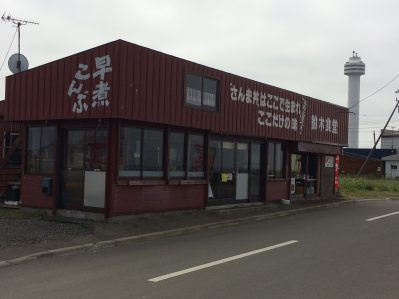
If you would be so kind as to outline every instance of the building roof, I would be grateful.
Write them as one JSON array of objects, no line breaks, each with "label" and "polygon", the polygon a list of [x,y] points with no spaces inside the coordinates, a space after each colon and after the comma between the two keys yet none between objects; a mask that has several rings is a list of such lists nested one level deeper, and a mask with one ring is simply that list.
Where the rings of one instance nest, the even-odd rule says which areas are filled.
[{"label": "building roof", "polygon": [[399,131],[397,130],[391,130],[385,129],[382,135],[380,136],[383,138],[385,137],[386,138],[399,137]]},{"label": "building roof", "polygon": [[[367,148],[343,148],[343,155],[361,158],[366,158],[368,155],[371,149]],[[383,157],[389,156],[397,153],[397,149],[374,149],[370,159],[377,160],[382,160]]]},{"label": "building roof", "polygon": [[388,156],[382,158],[383,161],[399,161],[399,154],[396,154]]}]

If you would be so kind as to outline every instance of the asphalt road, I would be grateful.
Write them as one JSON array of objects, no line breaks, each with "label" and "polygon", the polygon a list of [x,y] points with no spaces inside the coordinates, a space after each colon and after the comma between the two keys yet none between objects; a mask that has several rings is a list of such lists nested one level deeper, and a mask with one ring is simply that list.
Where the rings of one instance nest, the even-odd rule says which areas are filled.
[{"label": "asphalt road", "polygon": [[[0,269],[0,298],[399,298],[399,212],[399,200],[385,200],[346,205],[248,224],[244,224],[174,237],[137,242],[94,252],[80,253],[43,259],[26,264]],[[392,214],[382,218],[372,219],[386,214]]]}]

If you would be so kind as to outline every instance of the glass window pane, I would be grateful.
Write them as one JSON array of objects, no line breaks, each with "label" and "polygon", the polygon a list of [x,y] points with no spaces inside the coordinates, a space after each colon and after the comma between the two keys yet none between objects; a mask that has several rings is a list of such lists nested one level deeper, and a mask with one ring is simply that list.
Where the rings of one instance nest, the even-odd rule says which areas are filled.
[{"label": "glass window pane", "polygon": [[216,198],[221,198],[221,166],[222,168],[221,161],[222,161],[221,156],[221,140],[210,140],[209,144],[208,157],[209,176],[210,182],[210,186],[214,200]]},{"label": "glass window pane", "polygon": [[217,80],[210,79],[208,78],[204,78],[203,85],[204,83],[203,90],[203,106],[212,108],[216,109],[217,105]]},{"label": "glass window pane", "polygon": [[204,143],[204,136],[202,135],[191,135],[190,133],[189,138],[189,152],[188,159],[189,169],[188,169],[190,178],[191,177],[202,177],[204,176],[203,165]]},{"label": "glass window pane", "polygon": [[26,170],[28,174],[39,174],[40,156],[40,138],[41,128],[39,127],[32,127],[28,128],[28,134],[27,155],[27,166]]},{"label": "glass window pane", "polygon": [[82,130],[69,130],[67,138],[67,156],[66,167],[70,170],[84,170],[84,154],[85,136],[85,132]]},{"label": "glass window pane", "polygon": [[275,176],[278,178],[282,178],[283,176],[283,162],[284,158],[282,146],[280,143],[276,143],[275,160]]},{"label": "glass window pane", "polygon": [[86,131],[86,143],[85,166],[85,170],[97,170],[106,171],[106,164],[107,142],[107,131],[104,129],[97,130],[90,130]]},{"label": "glass window pane", "polygon": [[169,138],[169,175],[172,177],[181,177],[185,176],[184,165],[184,139],[185,133],[179,133],[171,132]]},{"label": "glass window pane", "polygon": [[270,177],[274,177],[275,173],[274,172],[274,168],[275,152],[274,154],[275,147],[275,143],[271,142],[268,143],[267,158],[267,176]]},{"label": "glass window pane", "polygon": [[222,154],[222,172],[229,172],[231,173],[235,171],[235,155],[234,157],[235,151],[235,147],[233,142],[223,142],[222,147],[223,147]]},{"label": "glass window pane", "polygon": [[248,171],[248,155],[249,151],[248,148],[248,144],[244,143],[237,143],[237,168],[239,173],[247,173]]},{"label": "glass window pane", "polygon": [[140,176],[141,154],[141,129],[137,128],[122,128],[121,131],[120,141],[119,170],[119,176],[132,177],[136,177]]},{"label": "glass window pane", "polygon": [[186,74],[186,104],[192,105],[196,106],[201,107],[201,101],[202,81],[202,77],[197,75],[191,74]]},{"label": "glass window pane", "polygon": [[261,169],[260,162],[260,144],[254,143],[252,143],[251,146],[251,172],[255,174],[260,174],[260,167]]},{"label": "glass window pane", "polygon": [[161,130],[148,129],[144,129],[143,132],[143,176],[150,177],[163,177],[163,131]]},{"label": "glass window pane", "polygon": [[41,174],[49,175],[53,174],[54,170],[55,161],[56,143],[56,131],[55,127],[42,127],[41,138]]},{"label": "glass window pane", "polygon": [[300,177],[302,167],[301,160],[301,155],[297,154],[292,154],[291,157],[291,177],[296,177],[296,178]]},{"label": "glass window pane", "polygon": [[250,158],[251,162],[250,173],[251,171],[250,178],[249,189],[249,193],[251,197],[255,198],[259,197],[260,189],[260,144],[256,143],[252,143],[251,146],[251,154]]},{"label": "glass window pane", "polygon": [[221,142],[217,140],[211,140],[209,143],[209,150],[208,154],[209,164],[209,169],[210,175],[211,177],[213,173],[220,173],[222,165],[221,164]]}]

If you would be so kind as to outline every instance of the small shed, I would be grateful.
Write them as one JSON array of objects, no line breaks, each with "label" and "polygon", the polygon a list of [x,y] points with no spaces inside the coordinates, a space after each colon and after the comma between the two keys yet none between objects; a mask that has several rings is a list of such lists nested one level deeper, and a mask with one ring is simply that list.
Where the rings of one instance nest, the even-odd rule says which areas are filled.
[{"label": "small shed", "polygon": [[388,178],[395,178],[399,177],[399,154],[394,154],[396,155],[392,155],[384,157],[382,159],[385,163],[385,177]]}]

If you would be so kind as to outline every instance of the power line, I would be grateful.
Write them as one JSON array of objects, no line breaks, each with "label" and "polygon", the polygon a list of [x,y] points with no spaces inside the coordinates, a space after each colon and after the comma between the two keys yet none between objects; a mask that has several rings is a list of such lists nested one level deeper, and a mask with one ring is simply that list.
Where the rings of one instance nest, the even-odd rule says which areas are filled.
[{"label": "power line", "polygon": [[8,49],[3,61],[0,67],[0,73],[2,69],[8,55],[14,40],[17,32],[18,30],[16,29],[14,33],[13,37]]},{"label": "power line", "polygon": [[347,109],[350,109],[359,104],[363,101],[371,97],[376,94],[382,90],[394,81],[399,77],[399,74],[397,74],[394,78],[387,83],[385,85],[378,89],[374,92],[368,96],[364,98],[363,98],[356,103]]}]

